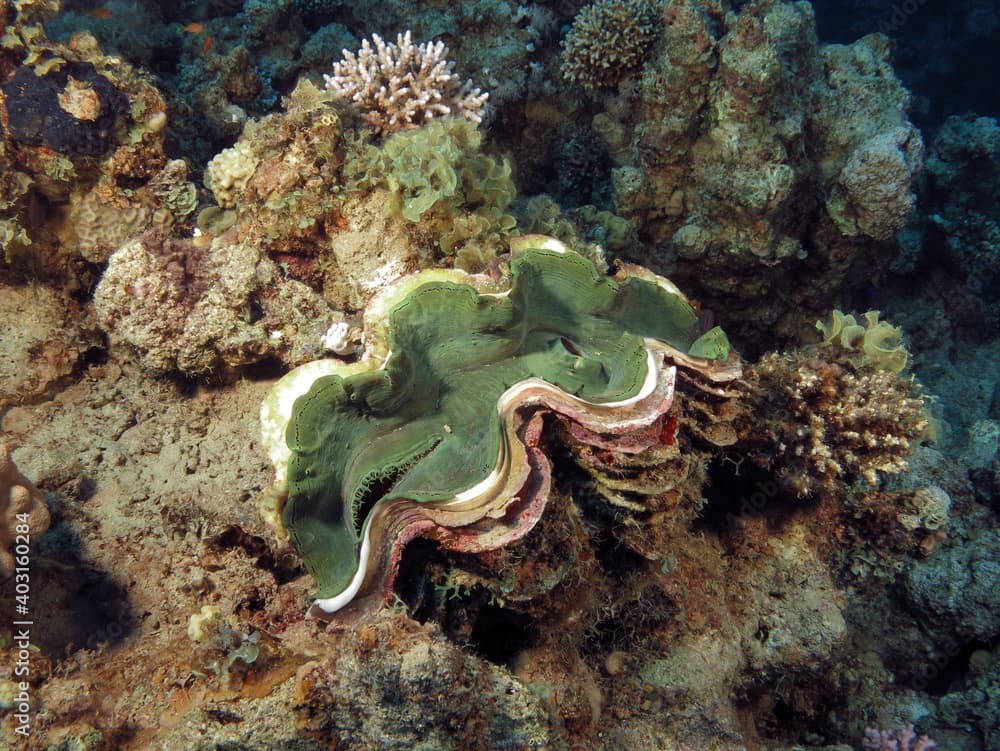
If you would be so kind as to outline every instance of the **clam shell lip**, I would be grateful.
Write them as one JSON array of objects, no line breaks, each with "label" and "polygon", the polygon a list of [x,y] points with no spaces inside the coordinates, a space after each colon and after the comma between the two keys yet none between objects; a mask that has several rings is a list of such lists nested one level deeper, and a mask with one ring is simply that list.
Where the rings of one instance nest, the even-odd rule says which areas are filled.
[{"label": "clam shell lip", "polygon": [[[675,366],[665,366],[663,353],[647,345],[647,374],[642,386],[634,396],[615,402],[593,403],[568,393],[540,378],[528,378],[508,388],[498,400],[497,409],[503,425],[501,451],[496,465],[489,475],[474,486],[445,501],[421,504],[440,526],[463,526],[489,515],[499,516],[515,498],[514,494],[522,482],[511,483],[511,475],[519,468],[512,465],[517,462],[527,465],[524,448],[514,434],[511,417],[520,406],[530,403],[538,403],[596,427],[613,430],[634,429],[637,423],[644,425],[656,419],[672,402],[676,371]],[[357,568],[347,587],[332,597],[315,599],[309,612],[312,617],[322,618],[333,615],[351,603],[362,590],[369,575],[373,542],[372,527],[379,514],[372,514],[364,521]],[[655,399],[638,415],[632,415],[627,408],[639,406],[659,391],[661,396]],[[459,512],[454,520],[444,520],[447,515],[435,511]],[[606,416],[625,411],[618,419],[608,420]]]},{"label": "clam shell lip", "polygon": [[370,530],[372,518],[370,517],[365,521],[361,546],[359,551],[360,563],[353,577],[347,587],[341,592],[331,597],[313,600],[309,613],[313,617],[322,617],[322,615],[332,615],[343,608],[353,600],[360,591],[368,571],[368,562],[370,558],[371,544]]}]

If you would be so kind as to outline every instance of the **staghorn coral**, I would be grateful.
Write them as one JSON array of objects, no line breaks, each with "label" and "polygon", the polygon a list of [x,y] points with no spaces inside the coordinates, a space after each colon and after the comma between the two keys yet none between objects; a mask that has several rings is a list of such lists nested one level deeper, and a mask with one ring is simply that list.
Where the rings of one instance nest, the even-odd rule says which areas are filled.
[{"label": "staghorn coral", "polygon": [[875,488],[879,474],[896,474],[908,468],[906,458],[929,427],[918,385],[911,379],[866,365],[858,367],[836,350],[821,347],[813,352],[769,353],[747,371],[753,412],[764,416],[761,435],[755,438],[762,456],[777,468],[779,477],[800,497],[823,490],[839,493],[842,486],[860,480]]},{"label": "staghorn coral", "polygon": [[378,34],[373,34],[374,50],[369,40],[364,40],[357,54],[344,50],[344,58],[333,65],[333,74],[324,76],[327,89],[339,98],[352,104],[360,111],[363,119],[381,135],[387,135],[404,128],[418,126],[438,117],[447,116],[463,117],[478,123],[482,120],[483,108],[489,94],[471,86],[471,81],[461,82],[453,70],[455,64],[447,59],[448,47],[442,42],[429,42],[414,46],[411,39],[411,31],[397,35],[397,43],[385,43]]},{"label": "staghorn coral", "polygon": [[596,0],[578,13],[562,44],[563,49],[561,70],[564,77],[592,90],[617,84],[623,77],[639,69],[658,34],[658,27],[653,5],[649,0]]},{"label": "staghorn coral", "polygon": [[[35,539],[48,529],[50,517],[43,495],[31,482],[19,472],[12,458],[12,448],[5,442],[0,442],[0,580],[14,574],[16,558],[11,552],[16,541],[18,548],[26,546],[29,539]],[[26,565],[18,561],[18,566]],[[25,557],[19,553],[18,558]]]}]

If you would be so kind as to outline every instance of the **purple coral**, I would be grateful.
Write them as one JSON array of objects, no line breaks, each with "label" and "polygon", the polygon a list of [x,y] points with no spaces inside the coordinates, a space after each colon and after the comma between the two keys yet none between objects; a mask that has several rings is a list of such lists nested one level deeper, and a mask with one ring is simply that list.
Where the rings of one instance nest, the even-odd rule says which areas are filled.
[{"label": "purple coral", "polygon": [[912,722],[904,728],[897,731],[877,730],[873,728],[867,728],[862,743],[864,749],[872,751],[932,751],[938,748],[937,743],[924,734],[917,737]]}]

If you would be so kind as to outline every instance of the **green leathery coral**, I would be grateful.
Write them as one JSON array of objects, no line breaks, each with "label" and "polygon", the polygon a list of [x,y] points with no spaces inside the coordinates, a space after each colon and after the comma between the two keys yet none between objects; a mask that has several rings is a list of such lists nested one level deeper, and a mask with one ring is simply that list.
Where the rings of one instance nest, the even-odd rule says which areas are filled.
[{"label": "green leathery coral", "polygon": [[863,322],[856,319],[854,315],[845,314],[838,309],[832,312],[830,323],[816,321],[816,327],[823,335],[822,346],[837,346],[846,352],[851,353],[850,359],[857,365],[870,365],[877,369],[900,373],[906,368],[909,356],[902,340],[902,331],[886,321],[880,320],[880,312],[874,310],[864,313]]},{"label": "green leathery coral", "polygon": [[319,376],[295,402],[287,429],[287,496],[282,509],[282,521],[318,584],[317,599],[336,598],[358,582],[360,560],[382,552],[366,550],[368,527],[376,510],[398,502],[444,507],[486,482],[505,452],[498,403],[516,385],[537,378],[586,404],[613,405],[637,397],[651,371],[648,343],[655,340],[684,355],[725,360],[729,355],[728,341],[718,328],[703,335],[695,309],[669,285],[632,275],[620,282],[600,274],[590,262],[574,253],[539,248],[546,243],[526,241],[529,246],[510,262],[510,290],[492,293],[430,273],[428,282],[417,284],[422,275],[404,281],[405,295],[390,308],[385,335],[390,355],[375,370],[335,366],[336,374]]},{"label": "green leathery coral", "polygon": [[346,167],[349,178],[356,186],[385,185],[393,196],[393,210],[437,239],[442,253],[456,256],[459,268],[482,268],[502,250],[516,223],[508,209],[516,194],[509,161],[485,154],[482,149],[482,135],[473,122],[462,118],[441,118],[415,129],[401,131],[390,136],[381,147],[368,146]]}]

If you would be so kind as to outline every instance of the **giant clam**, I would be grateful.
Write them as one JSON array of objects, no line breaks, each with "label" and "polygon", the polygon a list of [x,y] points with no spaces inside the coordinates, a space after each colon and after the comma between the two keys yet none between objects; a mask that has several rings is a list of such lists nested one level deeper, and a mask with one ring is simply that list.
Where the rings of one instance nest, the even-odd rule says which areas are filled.
[{"label": "giant clam", "polygon": [[280,379],[261,408],[263,436],[276,469],[274,521],[288,532],[319,587],[310,613],[327,618],[348,605],[367,612],[387,601],[404,546],[417,535],[432,539],[445,549],[472,553],[497,549],[525,536],[541,516],[548,498],[551,468],[539,438],[556,420],[579,456],[599,476],[613,455],[649,454],[658,442],[671,442],[669,412],[678,378],[697,382],[708,392],[719,392],[740,373],[740,363],[720,328],[703,331],[696,310],[669,281],[624,263],[614,279],[600,273],[590,262],[549,237],[529,236],[513,240],[509,268],[504,274],[472,275],[457,271],[429,270],[399,280],[373,299],[365,312],[365,353],[357,363],[330,360],[304,365]]}]

